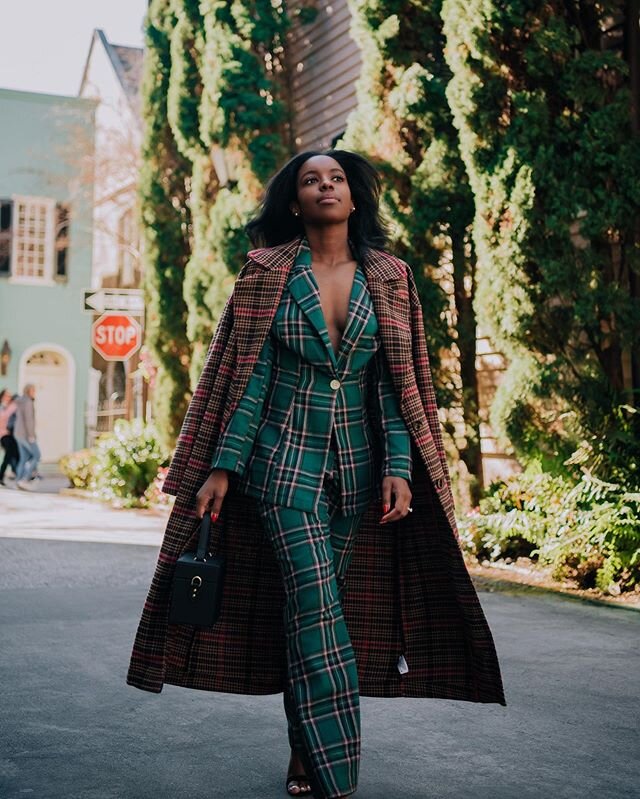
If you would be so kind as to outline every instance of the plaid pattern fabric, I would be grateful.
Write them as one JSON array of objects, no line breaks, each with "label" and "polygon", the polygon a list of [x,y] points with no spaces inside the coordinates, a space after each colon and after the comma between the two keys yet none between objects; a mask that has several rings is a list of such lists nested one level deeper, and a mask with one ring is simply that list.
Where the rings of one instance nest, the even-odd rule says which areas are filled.
[{"label": "plaid pattern fabric", "polygon": [[312,777],[318,785],[315,795],[329,798],[345,796],[356,791],[360,756],[360,715],[357,665],[341,606],[341,592],[361,515],[344,516],[338,509],[341,495],[336,451],[330,449],[318,514],[259,501],[258,508],[265,530],[273,546],[285,592],[285,620],[288,682],[284,694],[291,748],[305,754],[312,767]]},{"label": "plaid pattern fabric", "polygon": [[[385,453],[380,474],[399,476],[411,481],[411,439],[402,418],[388,370],[373,361],[383,358],[376,319],[363,272],[357,268],[351,290],[347,325],[336,357],[325,324],[307,242],[302,240],[268,337],[245,392],[217,444],[211,468],[222,468],[239,475],[238,491],[282,506],[317,512],[330,443],[335,438],[342,491],[341,507],[344,514],[363,512],[373,496],[380,496],[375,464],[374,429],[381,431],[380,449]],[[374,428],[365,412],[371,379],[370,366],[376,367],[376,416],[380,423]]]},{"label": "plaid pattern fabric", "polygon": [[[506,704],[493,638],[465,565],[457,538],[455,518],[426,345],[422,310],[411,270],[404,262],[382,251],[370,250],[362,263],[379,327],[379,332],[403,418],[412,437],[413,457],[412,486],[414,512],[395,524],[381,527],[379,502],[373,501],[364,513],[349,568],[343,608],[358,666],[360,696],[417,696]],[[223,529],[227,566],[221,618],[210,631],[167,623],[174,563],[182,552],[195,547],[198,527],[194,497],[208,474],[217,439],[241,399],[266,340],[299,245],[298,239],[284,245],[250,252],[226,304],[184,422],[163,490],[176,496],[134,642],[127,677],[129,685],[159,693],[165,683],[208,690],[256,694],[281,692],[286,684],[286,659],[282,612],[284,596],[280,574],[254,500],[230,488],[214,530],[212,549],[217,549]],[[400,675],[397,665],[399,655],[404,654],[409,671]]]}]

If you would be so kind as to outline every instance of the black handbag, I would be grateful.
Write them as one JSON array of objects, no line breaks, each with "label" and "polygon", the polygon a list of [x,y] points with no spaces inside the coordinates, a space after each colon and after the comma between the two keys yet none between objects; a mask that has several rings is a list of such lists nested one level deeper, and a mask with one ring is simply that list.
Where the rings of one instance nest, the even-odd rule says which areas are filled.
[{"label": "black handbag", "polygon": [[225,558],[221,555],[212,556],[208,554],[211,525],[211,518],[209,512],[205,512],[200,525],[197,550],[193,552],[186,552],[176,561],[168,623],[191,625],[198,627],[212,627],[220,615],[225,566]]}]

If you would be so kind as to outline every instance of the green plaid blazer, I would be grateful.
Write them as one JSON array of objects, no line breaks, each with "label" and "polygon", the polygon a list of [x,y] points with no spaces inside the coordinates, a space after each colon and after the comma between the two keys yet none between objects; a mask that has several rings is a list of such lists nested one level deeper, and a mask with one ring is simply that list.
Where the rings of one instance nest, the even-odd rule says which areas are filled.
[{"label": "green plaid blazer", "polygon": [[[270,331],[244,393],[218,441],[211,467],[226,469],[239,477],[237,488],[242,493],[280,505],[317,513],[332,435],[336,439],[341,486],[341,508],[344,516],[363,512],[373,497],[380,498],[381,477],[389,474],[411,480],[411,437],[403,420],[378,332],[379,327],[362,268],[357,267],[350,296],[348,319],[337,356],[330,341],[311,264],[311,254],[307,241],[302,239]],[[373,397],[373,420],[368,412]]]}]

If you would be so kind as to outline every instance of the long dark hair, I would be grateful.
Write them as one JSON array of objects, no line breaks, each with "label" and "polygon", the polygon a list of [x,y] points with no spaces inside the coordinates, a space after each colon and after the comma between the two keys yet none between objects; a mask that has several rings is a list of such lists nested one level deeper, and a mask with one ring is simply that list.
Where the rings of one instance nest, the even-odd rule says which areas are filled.
[{"label": "long dark hair", "polygon": [[356,210],[349,216],[348,235],[356,258],[362,258],[368,248],[384,249],[388,238],[388,227],[381,217],[379,206],[382,184],[377,170],[367,159],[356,153],[344,150],[333,149],[325,151],[306,151],[293,157],[271,178],[266,188],[264,198],[254,218],[250,220],[245,229],[253,245],[257,247],[270,247],[287,242],[305,233],[302,219],[293,215],[289,205],[297,199],[297,175],[303,164],[312,156],[325,155],[337,161],[345,173]]}]

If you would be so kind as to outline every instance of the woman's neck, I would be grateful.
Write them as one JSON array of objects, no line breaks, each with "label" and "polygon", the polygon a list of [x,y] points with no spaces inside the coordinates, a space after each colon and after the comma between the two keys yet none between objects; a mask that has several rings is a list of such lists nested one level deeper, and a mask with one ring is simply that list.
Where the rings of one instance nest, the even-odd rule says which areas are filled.
[{"label": "woman's neck", "polygon": [[348,239],[348,226],[337,226],[314,228],[307,227],[304,232],[309,243],[313,261],[331,267],[354,260],[350,249]]}]

